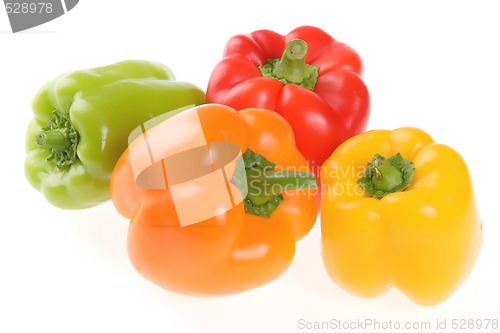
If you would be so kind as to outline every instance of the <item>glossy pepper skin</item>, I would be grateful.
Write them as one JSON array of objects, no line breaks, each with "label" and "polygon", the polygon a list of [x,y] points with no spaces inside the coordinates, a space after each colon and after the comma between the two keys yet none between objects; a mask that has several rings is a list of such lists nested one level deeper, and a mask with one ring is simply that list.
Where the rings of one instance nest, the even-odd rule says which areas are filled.
[{"label": "glossy pepper skin", "polygon": [[193,104],[198,105],[204,103],[204,92],[193,84],[175,81],[172,71],[162,64],[139,60],[129,60],[98,68],[79,70],[62,75],[48,82],[39,89],[32,103],[34,118],[29,124],[26,136],[26,144],[25,175],[31,185],[44,194],[48,201],[56,207],[67,209],[79,209],[92,207],[110,199],[109,182],[114,165],[128,144],[128,136],[133,129],[142,123],[167,111]]},{"label": "glossy pepper skin", "polygon": [[[234,36],[227,42],[222,59],[216,66],[210,76],[207,91],[207,103],[220,103],[239,109],[254,107],[270,109],[274,110],[288,120],[294,131],[298,147],[315,173],[319,176],[319,168],[339,144],[348,138],[365,130],[369,116],[369,93],[361,77],[363,71],[361,58],[351,47],[336,40],[321,29],[310,26],[301,26],[284,36],[270,30],[260,30],[247,34]],[[280,58],[285,60],[278,66],[269,61]]]},{"label": "glossy pepper skin", "polygon": [[[329,275],[338,285],[353,295],[364,297],[374,297],[384,293],[393,286],[397,288],[415,303],[428,306],[437,304],[447,299],[459,288],[471,271],[478,255],[482,240],[482,224],[476,205],[472,184],[466,165],[458,153],[448,146],[434,142],[428,134],[416,128],[400,128],[392,131],[384,130],[370,131],[350,139],[343,143],[324,164],[321,177],[325,190],[321,211],[322,243],[322,252],[324,264]],[[408,188],[378,198],[369,196],[357,182],[363,175],[368,163],[376,153],[388,158],[398,153],[414,166],[413,178]],[[382,174],[381,180],[386,176],[380,166]],[[374,171],[373,177],[380,171]]]},{"label": "glossy pepper skin", "polygon": [[[312,227],[316,218],[316,191],[291,190],[282,193],[284,200],[268,218],[246,213],[243,202],[218,215],[195,224],[181,227],[173,201],[171,189],[146,189],[137,185],[134,179],[129,147],[118,161],[112,175],[111,186],[112,201],[119,213],[130,220],[127,244],[130,261],[141,275],[163,288],[174,292],[197,296],[219,296],[233,294],[256,288],[277,278],[287,270],[294,256],[295,245]],[[230,142],[238,145],[243,153],[249,149],[276,164],[276,170],[308,170],[306,161],[296,148],[292,129],[282,117],[270,110],[249,109],[239,112],[224,105],[208,104],[196,108],[207,142]],[[150,144],[167,145],[166,140],[161,140],[161,134],[153,140],[150,130],[162,134],[164,122],[157,125],[147,132]],[[192,208],[197,210],[198,204],[188,192],[185,197],[192,201]],[[309,173],[314,185],[316,180],[313,174]],[[133,144],[142,145],[142,138]],[[149,156],[138,156],[139,161]],[[213,153],[214,164],[217,158]]]}]

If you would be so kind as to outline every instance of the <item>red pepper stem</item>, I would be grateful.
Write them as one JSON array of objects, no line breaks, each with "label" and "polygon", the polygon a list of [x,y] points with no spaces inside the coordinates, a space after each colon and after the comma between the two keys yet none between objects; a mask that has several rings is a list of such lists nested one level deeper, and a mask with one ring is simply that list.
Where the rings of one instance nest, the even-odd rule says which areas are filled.
[{"label": "red pepper stem", "polygon": [[292,83],[298,84],[310,76],[305,59],[307,51],[307,44],[302,40],[296,39],[291,41],[287,44],[282,57],[275,66],[272,73],[275,77],[286,80]]},{"label": "red pepper stem", "polygon": [[259,67],[263,76],[277,79],[286,84],[292,83],[308,89],[313,90],[318,78],[318,67],[307,64],[305,60],[308,48],[305,41],[299,39],[295,39],[288,42],[281,58],[268,60],[267,64],[260,66]]}]

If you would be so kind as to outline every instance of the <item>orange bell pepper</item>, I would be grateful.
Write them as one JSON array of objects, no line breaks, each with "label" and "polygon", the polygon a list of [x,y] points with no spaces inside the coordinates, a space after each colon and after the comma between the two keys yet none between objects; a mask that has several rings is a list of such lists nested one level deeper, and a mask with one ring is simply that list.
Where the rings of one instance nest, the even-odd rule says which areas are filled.
[{"label": "orange bell pepper", "polygon": [[[117,162],[111,178],[111,192],[113,204],[120,214],[130,219],[127,246],[130,260],[139,273],[162,288],[179,293],[200,296],[216,296],[238,293],[266,284],[284,273],[293,259],[296,241],[300,240],[312,227],[317,216],[316,192],[307,190],[316,188],[316,178],[308,169],[306,161],[297,149],[290,125],[278,113],[261,109],[247,109],[239,112],[224,105],[208,104],[182,112],[149,129],[132,143]],[[140,164],[151,159],[151,151],[163,168],[164,186],[142,180],[142,186],[134,170],[134,160]],[[205,150],[207,154],[197,155],[199,165],[205,164],[211,170],[197,174],[198,178],[188,175],[195,162],[185,154]],[[193,219],[209,206],[208,200],[215,205],[212,217],[186,224],[180,216],[188,216]],[[235,144],[243,155],[233,163],[226,163],[223,151],[229,147],[226,143]],[[221,170],[225,170],[224,186],[217,188],[207,179]],[[189,148],[201,136],[207,142],[207,147]],[[182,179],[173,180],[168,168],[179,170]],[[246,182],[240,183],[238,170],[246,172]],[[228,193],[231,198],[229,208],[223,203]],[[148,150],[137,149],[145,144],[154,147]],[[166,166],[168,158],[175,159],[170,167]],[[175,143],[169,136],[175,131]],[[244,160],[244,169],[236,167]],[[188,139],[176,137],[188,135]],[[166,158],[171,151],[174,156]]]},{"label": "orange bell pepper", "polygon": [[397,288],[413,301],[422,305],[432,305],[442,302],[454,293],[470,273],[480,250],[482,239],[482,224],[476,205],[472,184],[467,167],[458,153],[448,146],[434,142],[428,134],[415,128],[401,128],[393,131],[381,130],[371,131],[352,138],[343,143],[323,165],[321,179],[325,187],[324,197],[321,210],[322,244],[323,261],[329,275],[336,283],[351,294],[362,297],[374,297],[384,293],[393,286]]}]

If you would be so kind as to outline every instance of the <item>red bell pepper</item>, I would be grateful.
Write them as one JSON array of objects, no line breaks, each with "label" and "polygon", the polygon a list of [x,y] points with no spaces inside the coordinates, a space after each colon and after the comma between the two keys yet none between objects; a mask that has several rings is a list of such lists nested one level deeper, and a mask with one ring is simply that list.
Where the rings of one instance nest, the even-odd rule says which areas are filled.
[{"label": "red bell pepper", "polygon": [[228,105],[239,110],[250,107],[273,109],[288,120],[294,131],[298,148],[307,160],[311,168],[318,177],[320,167],[340,143],[351,137],[365,131],[369,115],[369,93],[361,78],[362,72],[362,62],[358,54],[349,46],[336,40],[320,29],[310,26],[302,26],[284,36],[268,30],[260,30],[249,34],[233,36],[228,42],[221,61],[216,65],[209,79],[206,98],[207,103],[219,103]]}]

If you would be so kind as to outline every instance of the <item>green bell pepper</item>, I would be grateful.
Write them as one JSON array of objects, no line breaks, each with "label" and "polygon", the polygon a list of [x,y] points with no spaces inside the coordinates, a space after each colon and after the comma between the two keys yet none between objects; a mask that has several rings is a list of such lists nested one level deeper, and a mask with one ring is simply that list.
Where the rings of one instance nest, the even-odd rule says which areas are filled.
[{"label": "green bell pepper", "polygon": [[127,146],[130,132],[145,122],[169,111],[189,105],[199,105],[204,103],[205,93],[193,84],[175,81],[173,73],[164,65],[147,61],[129,60],[102,67],[71,72],[58,77],[42,86],[34,98],[32,105],[34,116],[28,127],[26,141],[25,175],[30,184],[42,193],[53,206],[66,209],[80,209],[92,207],[110,199],[109,185],[111,174],[118,159]]}]

